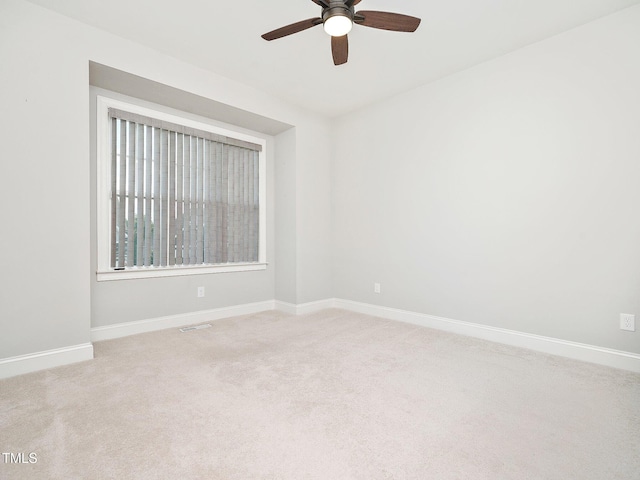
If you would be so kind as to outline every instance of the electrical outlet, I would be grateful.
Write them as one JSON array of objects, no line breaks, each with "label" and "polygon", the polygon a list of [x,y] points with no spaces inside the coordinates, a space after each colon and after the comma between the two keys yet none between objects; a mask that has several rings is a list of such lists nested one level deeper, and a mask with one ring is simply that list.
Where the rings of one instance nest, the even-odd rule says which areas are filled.
[{"label": "electrical outlet", "polygon": [[635,330],[635,315],[631,314],[620,314],[620,329],[634,332]]},{"label": "electrical outlet", "polygon": [[198,286],[197,293],[197,297],[200,298],[205,297],[205,287],[203,286],[199,287]]},{"label": "electrical outlet", "polygon": [[381,287],[380,283],[374,283],[374,293],[379,294],[381,293]]}]

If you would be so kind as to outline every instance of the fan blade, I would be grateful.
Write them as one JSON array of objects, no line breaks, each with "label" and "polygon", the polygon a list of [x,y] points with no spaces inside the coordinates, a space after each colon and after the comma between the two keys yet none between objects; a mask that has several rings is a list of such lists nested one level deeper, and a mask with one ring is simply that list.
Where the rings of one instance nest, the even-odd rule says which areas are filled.
[{"label": "fan blade", "polygon": [[262,38],[269,41],[284,37],[289,35],[294,34],[315,26],[323,23],[322,19],[318,17],[305,20],[292,24],[285,26],[262,35]]},{"label": "fan blade", "polygon": [[405,32],[414,32],[418,27],[421,21],[419,18],[395,13],[374,11],[358,11],[354,19],[355,23],[368,27],[386,30]]},{"label": "fan blade", "polygon": [[348,59],[348,39],[347,35],[337,37],[331,37],[331,42],[334,65],[338,65],[345,64]]},{"label": "fan blade", "polygon": [[[362,1],[360,0],[348,0],[346,3],[346,5],[350,7],[358,4]],[[316,0],[312,0],[314,1]]]}]

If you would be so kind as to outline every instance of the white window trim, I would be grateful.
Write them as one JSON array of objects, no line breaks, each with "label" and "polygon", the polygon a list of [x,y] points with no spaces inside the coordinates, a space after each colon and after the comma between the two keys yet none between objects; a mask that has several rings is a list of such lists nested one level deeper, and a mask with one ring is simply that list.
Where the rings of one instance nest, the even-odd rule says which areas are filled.
[{"label": "white window trim", "polygon": [[[97,281],[103,281],[190,275],[265,270],[267,266],[266,249],[266,221],[267,217],[266,206],[266,139],[200,122],[187,118],[99,95],[97,95],[96,121],[97,131],[96,139],[97,155]],[[149,267],[135,267],[124,270],[116,270],[110,267],[111,239],[110,207],[111,203],[111,143],[109,139],[111,125],[108,114],[108,108],[114,108],[217,134],[261,145],[262,149],[259,153],[259,249],[258,262],[230,264],[183,266]]]}]

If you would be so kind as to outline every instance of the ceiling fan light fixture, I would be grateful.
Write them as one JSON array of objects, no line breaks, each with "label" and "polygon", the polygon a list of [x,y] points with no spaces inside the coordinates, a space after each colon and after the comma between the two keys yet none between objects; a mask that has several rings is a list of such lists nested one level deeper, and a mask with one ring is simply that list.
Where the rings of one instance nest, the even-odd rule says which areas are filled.
[{"label": "ceiling fan light fixture", "polygon": [[346,14],[349,12],[342,9],[336,9],[336,11],[330,12],[324,19],[324,24],[323,26],[326,33],[333,37],[340,37],[349,33],[353,26],[353,22],[350,16]]},{"label": "ceiling fan light fixture", "polygon": [[398,32],[415,32],[421,22],[420,18],[389,12],[360,10],[356,13],[354,7],[362,0],[312,0],[314,4],[322,8],[321,17],[316,17],[296,22],[263,34],[262,38],[267,41],[279,39],[323,24],[324,31],[331,36],[331,48],[334,65],[338,66],[347,62],[349,49],[348,34],[356,22],[360,27],[365,27]]}]

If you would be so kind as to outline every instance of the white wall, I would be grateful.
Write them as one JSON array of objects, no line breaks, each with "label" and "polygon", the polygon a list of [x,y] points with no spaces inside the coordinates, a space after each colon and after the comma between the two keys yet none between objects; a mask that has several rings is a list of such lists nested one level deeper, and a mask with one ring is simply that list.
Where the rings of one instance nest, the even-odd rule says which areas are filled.
[{"label": "white wall", "polygon": [[[0,199],[5,206],[1,239],[3,251],[10,252],[0,278],[0,359],[89,342],[91,321],[97,326],[275,298],[275,278],[278,274],[311,300],[323,299],[330,290],[330,263],[315,264],[320,273],[312,278],[297,277],[290,280],[291,268],[279,273],[277,263],[278,240],[274,233],[279,210],[285,215],[302,215],[326,220],[330,214],[330,200],[327,194],[320,196],[315,183],[328,184],[330,176],[329,153],[316,144],[329,144],[327,121],[250,88],[20,0],[4,0],[0,4],[0,102],[3,112],[0,129],[5,148],[2,155],[3,181]],[[207,278],[161,279],[104,284],[93,288],[94,307],[90,305],[92,278],[90,232],[90,217],[96,213],[90,210],[89,71],[90,60],[252,113],[294,126],[296,138],[282,137],[285,149],[288,141],[296,153],[283,175],[293,174],[294,192],[305,191],[293,209],[282,208],[274,194],[270,238],[275,239],[269,269],[263,273],[216,274]],[[308,261],[308,245],[324,244],[323,256],[329,247],[329,232],[322,222],[298,228],[296,219],[283,218],[279,221],[294,225],[296,242],[304,256],[294,259],[295,266]],[[207,299],[197,299],[194,294],[196,285],[207,285]],[[309,169],[313,165],[313,178],[306,173]]]},{"label": "white wall", "polygon": [[[640,7],[634,7],[339,119],[334,130],[336,143],[333,164],[333,269],[334,293],[337,297],[634,352],[640,352],[639,334],[619,331],[619,312],[640,314],[640,76]],[[373,294],[373,282],[381,282],[382,294]]]}]

